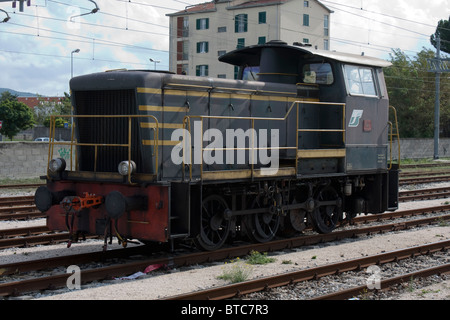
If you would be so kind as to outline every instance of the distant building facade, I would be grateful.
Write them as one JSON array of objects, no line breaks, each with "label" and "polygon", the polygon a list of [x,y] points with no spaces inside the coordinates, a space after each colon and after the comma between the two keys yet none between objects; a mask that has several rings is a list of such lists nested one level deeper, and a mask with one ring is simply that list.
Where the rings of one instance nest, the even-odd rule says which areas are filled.
[{"label": "distant building facade", "polygon": [[330,16],[332,11],[316,0],[214,0],[213,1],[187,7],[182,11],[167,15],[170,19],[170,71],[181,74],[234,79],[237,72],[236,68],[219,62],[218,57],[235,49],[251,45],[262,44],[272,40],[282,40],[288,43],[300,42],[309,44],[319,49],[330,50],[329,44],[330,36]]},{"label": "distant building facade", "polygon": [[55,106],[61,104],[62,102],[65,98],[63,97],[44,97],[38,96],[40,97],[18,97],[17,100],[22,103],[23,103],[32,109],[33,109],[37,106],[42,105]]}]

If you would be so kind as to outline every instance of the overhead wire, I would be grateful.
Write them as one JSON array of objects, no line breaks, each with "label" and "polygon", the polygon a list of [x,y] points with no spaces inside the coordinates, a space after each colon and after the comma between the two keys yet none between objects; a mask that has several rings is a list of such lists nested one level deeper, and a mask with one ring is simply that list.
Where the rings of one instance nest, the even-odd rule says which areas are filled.
[{"label": "overhead wire", "polygon": [[[126,29],[114,26],[102,25],[94,24],[83,22],[78,22],[85,25],[114,29],[119,30],[125,30],[133,32],[140,32],[159,35],[163,36],[167,36],[167,34],[155,32],[140,30],[136,30]],[[129,19],[136,22],[143,23],[165,28],[169,28],[167,26],[159,24],[151,23],[147,21],[137,20],[139,19],[133,19],[114,14],[108,13],[109,12],[100,11],[100,13],[106,15],[118,18]],[[60,1],[52,0],[47,1],[52,2],[59,4],[68,6],[72,6],[72,5]],[[65,22],[67,22],[66,20],[62,19],[47,17],[40,17],[38,18],[48,19]],[[334,37],[330,37],[330,40],[336,40],[342,42],[346,39],[339,39]],[[298,32],[298,30],[291,29],[285,28],[281,28],[286,31]],[[229,17],[220,17],[227,19],[234,19],[234,16],[230,15]],[[303,34],[312,35],[317,35],[315,34],[306,32],[302,32]],[[252,20],[248,19],[248,23],[255,23],[257,22]],[[367,43],[359,42],[358,46],[359,45],[367,45]],[[216,37],[216,36],[208,34],[207,37]],[[365,18],[368,18],[363,16],[355,14],[358,16]],[[350,42],[355,42],[352,40],[346,40]],[[121,2],[125,2],[122,0],[117,0]],[[411,31],[404,28],[403,29],[407,31]],[[424,35],[425,34],[416,33],[420,35]],[[314,16],[312,19],[316,19]],[[369,44],[373,46],[375,44]],[[134,2],[130,2],[131,3],[135,4]],[[26,13],[22,15],[27,15]],[[377,30],[373,32],[378,32]]]},{"label": "overhead wire", "polygon": [[[60,32],[55,32],[67,36],[79,37],[85,40],[79,40],[81,42],[87,42],[87,40],[96,42],[94,43],[114,46],[121,46],[129,48],[159,51],[163,53],[171,53],[167,50],[153,49],[144,47],[103,40],[92,37],[85,36],[87,37]],[[351,40],[342,39],[334,37],[330,37],[330,40],[341,42],[355,46],[364,47],[368,46],[372,49],[388,52],[384,50],[392,50],[392,48],[388,46],[379,45]],[[167,28],[167,26],[144,21],[106,12],[102,10],[98,13],[116,18],[126,19],[134,22],[147,24],[160,27]],[[155,34],[155,32],[139,30],[133,30],[121,28],[114,26],[108,26],[91,23],[83,22],[80,21],[81,24],[91,26],[109,28],[119,30],[124,30],[132,32],[140,32],[144,33]],[[119,2],[141,5],[151,6],[156,8],[160,7],[160,9],[164,8],[168,10],[177,9],[160,6],[136,2],[120,0],[116,0]],[[36,16],[29,15],[27,16],[43,19],[49,19],[63,22],[67,22],[67,20],[50,17],[37,16],[37,13]],[[422,33],[413,31],[412,30],[400,27],[400,29],[422,36],[429,36]],[[47,0],[50,2],[67,6],[73,6],[73,5],[54,0]],[[349,12],[345,10],[333,7],[337,10],[340,10],[350,14],[358,16],[366,19],[370,19],[364,16]],[[224,16],[219,18],[234,20],[234,14],[228,14],[228,16]],[[54,32],[56,31],[46,29],[38,28],[43,31]],[[384,22],[376,21],[394,27],[398,27]],[[181,1],[176,1],[190,6],[191,4]],[[249,20],[248,23],[257,23],[253,20]],[[298,32],[298,30],[291,30],[284,28],[285,30]],[[56,40],[67,40],[65,39],[58,39],[57,37],[53,37]],[[80,8],[84,10],[92,10],[89,8]],[[158,35],[167,36],[169,35],[161,33]],[[31,27],[17,24],[16,25],[24,27]],[[394,18],[399,18],[389,15],[385,15]],[[324,1],[334,4],[336,4],[330,1]],[[78,41],[71,38],[70,41]],[[26,14],[20,13],[23,15],[28,15]],[[316,19],[314,16],[312,19]],[[218,59],[214,59],[215,62]],[[45,37],[52,38],[47,36]]]}]

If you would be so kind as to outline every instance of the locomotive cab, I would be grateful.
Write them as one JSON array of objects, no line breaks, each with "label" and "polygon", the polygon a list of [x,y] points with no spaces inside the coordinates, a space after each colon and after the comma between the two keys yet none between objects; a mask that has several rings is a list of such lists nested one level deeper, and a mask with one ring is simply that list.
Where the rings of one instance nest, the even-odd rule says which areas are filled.
[{"label": "locomotive cab", "polygon": [[[374,184],[375,196],[363,198],[371,198],[365,205],[365,212],[382,212],[387,208],[394,211],[398,206],[398,196],[395,192],[388,196],[383,185],[391,184],[391,190],[398,190],[398,166],[387,160],[392,151],[387,147],[389,138],[392,138],[392,124],[389,120],[389,101],[382,68],[391,66],[390,62],[362,55],[347,54],[313,49],[310,45],[295,43],[291,46],[281,41],[271,41],[263,45],[259,45],[233,51],[221,57],[221,61],[240,67],[239,78],[243,80],[281,83],[297,86],[297,97],[302,99],[315,98],[321,103],[332,102],[345,104],[345,108],[341,109],[319,104],[310,105],[306,103],[301,106],[301,127],[299,133],[300,148],[312,151],[299,161],[299,171],[305,174],[313,172],[330,173],[344,173],[355,176],[371,172],[382,172],[389,169],[389,176]],[[355,201],[361,204],[361,198]]]}]

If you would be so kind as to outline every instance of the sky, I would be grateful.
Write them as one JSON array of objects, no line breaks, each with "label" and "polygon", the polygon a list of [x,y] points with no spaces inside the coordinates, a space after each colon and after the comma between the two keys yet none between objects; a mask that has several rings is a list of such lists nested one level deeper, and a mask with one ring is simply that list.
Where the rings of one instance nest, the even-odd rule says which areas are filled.
[{"label": "sky", "polygon": [[[12,3],[2,0],[0,6],[0,87],[47,96],[62,96],[70,90],[68,85],[72,71],[74,76],[120,68],[133,69],[154,69],[155,65],[149,58],[160,61],[155,67],[160,70],[169,70],[169,18],[166,14],[182,10],[189,5],[201,3],[208,0],[76,0],[31,0],[31,7],[25,7],[23,12],[19,12],[19,8],[12,8]],[[450,0],[321,0],[321,2],[333,11],[330,18],[330,50],[361,54],[387,59],[392,49],[400,49],[406,54],[413,57],[424,48],[435,50],[430,44],[429,37],[435,32],[438,20],[450,18]],[[97,5],[99,9],[95,14],[91,12]],[[11,18],[6,22],[2,22],[7,16]],[[72,52],[77,49],[81,50],[77,53]]]}]

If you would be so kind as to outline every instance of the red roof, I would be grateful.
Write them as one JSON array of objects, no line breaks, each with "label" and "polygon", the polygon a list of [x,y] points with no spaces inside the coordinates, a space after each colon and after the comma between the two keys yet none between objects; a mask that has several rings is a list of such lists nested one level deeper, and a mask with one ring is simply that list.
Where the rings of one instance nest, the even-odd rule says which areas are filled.
[{"label": "red roof", "polygon": [[17,99],[18,101],[23,103],[32,109],[34,109],[34,107],[38,106],[40,102],[59,102],[63,100],[65,98],[61,97],[18,97]]},{"label": "red roof", "polygon": [[289,1],[291,0],[252,0],[254,1],[249,1],[241,3],[235,6],[233,6],[233,8],[248,7],[264,5],[279,4],[284,3]]},{"label": "red roof", "polygon": [[215,3],[213,0],[212,2],[208,2],[200,4],[195,5],[192,7],[188,7],[183,11],[190,13],[200,11],[212,10],[215,9]]},{"label": "red roof", "polygon": [[[168,16],[177,15],[188,14],[202,12],[211,11],[215,10],[215,5],[216,1],[207,2],[186,7],[185,10],[179,11],[175,13],[171,14],[167,14]],[[283,4],[292,0],[250,0],[248,1],[242,2],[234,6],[232,1],[230,1],[232,6],[231,8],[243,8],[247,7],[260,6],[278,4]],[[329,11],[333,12],[325,6],[319,1],[316,2],[322,6]]]}]

